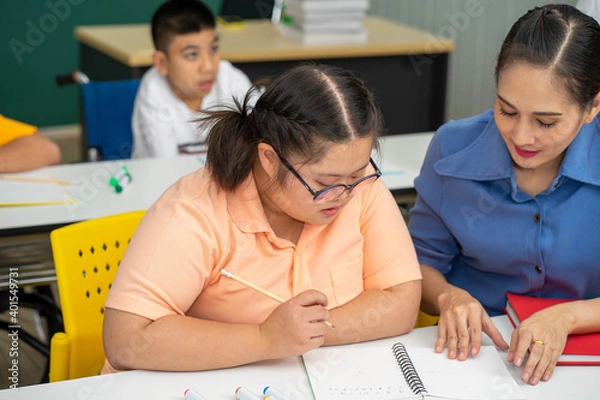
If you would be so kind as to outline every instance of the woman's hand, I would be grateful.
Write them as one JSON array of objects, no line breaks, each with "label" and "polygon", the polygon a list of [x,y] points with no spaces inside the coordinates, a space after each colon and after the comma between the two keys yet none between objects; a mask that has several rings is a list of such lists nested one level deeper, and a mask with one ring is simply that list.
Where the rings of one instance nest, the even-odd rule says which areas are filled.
[{"label": "woman's hand", "polygon": [[446,344],[448,348],[448,358],[452,359],[457,358],[461,361],[466,360],[469,355],[474,356],[478,354],[481,346],[482,332],[486,333],[497,347],[505,350],[509,347],[481,304],[467,292],[459,288],[449,285],[447,290],[440,294],[437,301],[440,312],[438,324],[438,337],[435,348],[436,352],[441,353]]},{"label": "woman's hand", "polygon": [[513,363],[517,366],[521,366],[529,348],[529,355],[520,379],[533,385],[537,384],[540,380],[547,381],[551,377],[559,357],[563,351],[572,325],[565,320],[570,318],[562,307],[555,306],[544,309],[532,315],[521,323],[513,332],[511,339],[508,361]]},{"label": "woman's hand", "polygon": [[325,333],[331,328],[323,322],[329,318],[329,312],[326,307],[328,303],[327,298],[323,293],[315,290],[309,290],[301,293],[277,307],[271,314],[260,326],[260,331],[265,344],[270,350],[271,358],[282,358],[292,356],[296,356],[323,345]]}]

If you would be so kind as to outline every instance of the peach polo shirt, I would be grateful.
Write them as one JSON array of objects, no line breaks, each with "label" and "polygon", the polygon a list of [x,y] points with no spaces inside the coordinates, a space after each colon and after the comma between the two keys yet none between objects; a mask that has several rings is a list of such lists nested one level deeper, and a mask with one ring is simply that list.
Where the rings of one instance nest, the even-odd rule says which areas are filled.
[{"label": "peach polo shirt", "polygon": [[170,315],[186,315],[215,321],[258,324],[264,321],[279,304],[275,301],[219,273],[223,268],[286,299],[312,288],[322,292],[328,297],[330,309],[346,304],[366,289],[384,289],[404,282],[422,279],[414,248],[403,219],[391,194],[381,181],[353,197],[332,222],[323,226],[305,225],[297,245],[274,234],[266,218],[252,175],[233,193],[223,191],[210,177],[207,168],[202,168],[184,177],[169,188],[144,216],[127,249],[108,297],[106,307],[126,311],[154,320]]}]

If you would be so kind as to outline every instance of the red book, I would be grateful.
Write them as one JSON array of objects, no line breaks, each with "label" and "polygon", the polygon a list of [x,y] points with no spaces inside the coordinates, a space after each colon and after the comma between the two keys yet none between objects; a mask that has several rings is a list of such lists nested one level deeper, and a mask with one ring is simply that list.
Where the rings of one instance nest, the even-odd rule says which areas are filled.
[{"label": "red book", "polygon": [[[569,335],[563,353],[558,360],[557,365],[600,365],[600,332],[596,333]],[[550,306],[574,300],[539,298],[507,293],[507,303],[505,308],[505,312],[509,318],[514,327],[519,326],[520,322],[536,312]]]}]

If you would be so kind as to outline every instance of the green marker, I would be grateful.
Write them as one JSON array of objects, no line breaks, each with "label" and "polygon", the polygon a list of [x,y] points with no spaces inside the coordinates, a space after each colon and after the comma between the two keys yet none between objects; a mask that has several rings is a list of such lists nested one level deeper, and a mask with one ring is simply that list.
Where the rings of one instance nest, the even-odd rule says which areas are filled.
[{"label": "green marker", "polygon": [[123,165],[109,180],[110,185],[114,187],[116,193],[122,192],[124,187],[128,185],[132,181],[132,177],[127,167]]}]

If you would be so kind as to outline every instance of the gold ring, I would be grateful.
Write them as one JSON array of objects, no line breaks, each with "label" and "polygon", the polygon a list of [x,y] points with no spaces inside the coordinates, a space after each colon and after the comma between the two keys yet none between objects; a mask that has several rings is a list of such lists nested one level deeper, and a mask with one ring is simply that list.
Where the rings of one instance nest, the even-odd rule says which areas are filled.
[{"label": "gold ring", "polygon": [[542,345],[540,346],[545,346],[545,342],[541,340],[537,339],[539,340],[533,340],[531,343],[531,345],[538,344]]}]

